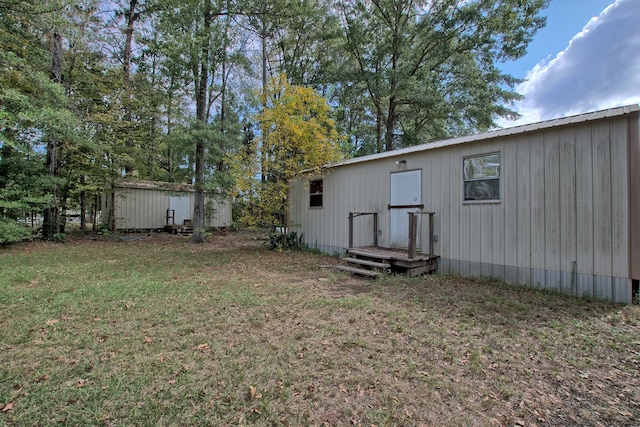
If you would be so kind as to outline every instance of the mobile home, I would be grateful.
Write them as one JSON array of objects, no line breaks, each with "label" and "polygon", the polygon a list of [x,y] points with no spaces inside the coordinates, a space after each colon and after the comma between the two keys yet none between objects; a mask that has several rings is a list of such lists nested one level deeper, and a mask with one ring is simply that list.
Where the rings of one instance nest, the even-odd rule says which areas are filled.
[{"label": "mobile home", "polygon": [[[102,216],[103,226],[113,231],[122,230],[156,230],[165,229],[172,232],[190,229],[193,223],[195,192],[193,185],[151,181],[117,181],[107,185],[102,203]],[[205,197],[205,228],[224,228],[230,225],[232,220],[231,207],[231,201],[220,192],[206,192]]]},{"label": "mobile home", "polygon": [[[349,160],[327,167],[321,175],[293,182],[291,186],[290,226],[303,234],[307,244],[329,253],[343,253],[350,247],[373,245],[390,248],[408,248],[407,213],[433,212],[432,235],[424,215],[418,215],[416,246],[423,249],[432,243],[431,251],[438,256],[438,272],[449,274],[495,277],[510,283],[629,303],[637,292],[640,275],[640,173],[639,110],[637,104],[431,143]],[[348,218],[355,213],[376,213],[358,218],[350,231]]]}]

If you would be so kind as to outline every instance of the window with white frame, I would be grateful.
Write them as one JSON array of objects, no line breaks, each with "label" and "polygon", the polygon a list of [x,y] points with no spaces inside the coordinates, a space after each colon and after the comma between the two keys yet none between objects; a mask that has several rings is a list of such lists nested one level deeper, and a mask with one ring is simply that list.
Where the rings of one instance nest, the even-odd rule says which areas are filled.
[{"label": "window with white frame", "polygon": [[501,153],[492,153],[475,156],[471,156],[463,158],[463,181],[464,201],[500,201],[501,157]]},{"label": "window with white frame", "polygon": [[323,207],[323,180],[321,179],[319,180],[311,180],[309,184],[309,190],[310,194],[309,201],[309,207]]}]

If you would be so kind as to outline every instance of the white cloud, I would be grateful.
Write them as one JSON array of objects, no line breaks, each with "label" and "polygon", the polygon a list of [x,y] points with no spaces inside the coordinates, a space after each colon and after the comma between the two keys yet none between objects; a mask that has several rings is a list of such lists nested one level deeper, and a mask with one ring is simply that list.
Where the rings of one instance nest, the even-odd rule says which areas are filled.
[{"label": "white cloud", "polygon": [[523,117],[516,122],[500,122],[501,126],[510,126],[636,103],[640,103],[640,0],[618,0],[596,17],[592,18],[583,29],[570,42],[568,47],[551,60],[541,62],[528,72],[525,82],[518,87],[518,91],[526,98],[514,107]]}]

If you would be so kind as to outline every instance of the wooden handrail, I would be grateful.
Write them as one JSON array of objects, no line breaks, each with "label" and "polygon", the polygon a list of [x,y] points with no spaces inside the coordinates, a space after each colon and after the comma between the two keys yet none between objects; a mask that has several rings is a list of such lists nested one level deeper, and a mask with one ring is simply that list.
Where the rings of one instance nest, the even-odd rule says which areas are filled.
[{"label": "wooden handrail", "polygon": [[388,206],[388,210],[395,209],[406,209],[417,208],[422,209],[424,208],[424,204],[418,204],[398,205],[393,205],[389,204]]},{"label": "wooden handrail", "polygon": [[[167,209],[166,212],[166,224],[167,226],[171,226],[175,225],[175,209]],[[168,221],[172,220],[171,221],[171,222]]]},{"label": "wooden handrail", "polygon": [[417,215],[429,215],[429,251],[428,255],[433,257],[434,253],[434,218],[435,212],[408,212],[409,218],[409,235],[408,258],[413,259],[416,253],[417,239]]},{"label": "wooden handrail", "polygon": [[353,219],[360,216],[373,215],[373,245],[378,246],[378,212],[350,212],[348,217],[349,221],[349,248],[353,248],[354,233],[353,226]]}]

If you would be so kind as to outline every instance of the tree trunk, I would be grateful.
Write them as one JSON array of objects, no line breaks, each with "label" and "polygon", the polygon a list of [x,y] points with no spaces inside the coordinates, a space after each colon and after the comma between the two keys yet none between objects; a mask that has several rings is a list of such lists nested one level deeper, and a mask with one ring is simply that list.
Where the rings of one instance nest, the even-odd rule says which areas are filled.
[{"label": "tree trunk", "polygon": [[[174,75],[171,75],[170,80],[167,104],[167,109],[166,118],[167,116],[166,132],[167,138],[171,135],[173,131],[173,106],[175,90],[175,86],[174,82],[175,78]],[[167,152],[166,150],[167,162],[168,177],[169,182],[175,182],[174,171],[173,152],[170,140],[167,143]]]},{"label": "tree trunk", "polygon": [[100,204],[100,196],[96,193],[94,202],[92,205],[92,216],[91,214],[92,222],[92,231],[95,231],[94,232],[98,230],[97,221],[97,215]]},{"label": "tree trunk", "polygon": [[[267,42],[266,25],[267,24],[263,23],[263,30],[261,34],[262,60],[262,101],[263,113],[267,107],[267,84],[268,86],[267,77]],[[265,166],[266,162],[266,154],[263,143],[263,147],[261,149],[261,180],[263,183],[267,181]],[[266,129],[262,128],[262,140],[265,141],[266,139]]]},{"label": "tree trunk", "polygon": [[43,214],[43,222],[42,237],[46,240],[54,240],[59,228],[60,221],[59,200],[59,190],[57,182],[56,169],[58,149],[56,141],[52,139],[47,142],[47,171],[48,175],[51,180],[50,189],[50,193],[52,197],[51,203],[45,210]]},{"label": "tree trunk", "polygon": [[[130,0],[128,9],[126,12],[126,17],[125,42],[123,54],[123,76],[125,92],[123,105],[124,111],[124,121],[126,133],[125,140],[125,145],[128,150],[132,150],[134,146],[132,131],[132,124],[133,120],[132,107],[131,65],[132,50],[134,29],[135,22],[138,17],[136,10],[138,0]],[[129,162],[125,166],[125,174],[130,175],[133,171],[133,167]]]},{"label": "tree trunk", "polygon": [[[196,144],[195,161],[195,182],[194,215],[193,232],[191,240],[192,243],[204,243],[204,194],[205,142],[203,139],[199,139]],[[202,53],[199,77],[197,87],[196,99],[197,119],[204,127],[207,122],[207,87],[209,72],[209,45],[210,29],[212,17],[211,4],[211,0],[206,0],[204,14],[204,32],[207,36],[202,42]]]},{"label": "tree trunk", "polygon": [[[60,232],[61,221],[60,220],[60,192],[59,185],[57,181],[60,174],[60,143],[54,138],[50,138],[47,144],[47,171],[51,181],[50,188],[50,193],[52,197],[52,201],[50,206],[46,208],[43,214],[43,227],[42,234],[44,240],[54,240],[56,235]],[[61,84],[62,80],[62,35],[56,31],[53,34],[51,47],[52,53],[52,61],[50,73],[50,78],[53,82]]]},{"label": "tree trunk", "polygon": [[[86,230],[86,193],[84,189],[80,191],[80,230],[83,232],[87,231]],[[81,184],[85,183],[86,179],[84,175],[82,175],[80,179],[81,179]]]},{"label": "tree trunk", "polygon": [[[227,37],[229,29],[229,21],[227,20],[225,28],[224,46],[223,47],[222,68],[221,75],[222,81],[220,93],[220,112],[219,116],[220,126],[220,131],[223,138],[226,132],[226,103],[227,99],[226,95],[227,85],[227,64],[228,58],[227,51],[228,39]],[[216,166],[217,172],[223,172],[225,168],[224,156],[221,156]],[[221,152],[225,151],[224,143],[221,141]]]},{"label": "tree trunk", "polygon": [[378,107],[376,110],[376,152],[380,154],[383,150],[382,135],[382,112]]},{"label": "tree trunk", "polygon": [[196,151],[196,169],[195,186],[194,209],[194,217],[193,232],[191,240],[192,243],[204,243],[204,191],[203,186],[204,182],[204,142],[200,140],[197,142]]},{"label": "tree trunk", "polygon": [[397,100],[398,80],[396,74],[398,67],[398,63],[400,55],[400,50],[397,32],[394,35],[392,46],[392,56],[389,103],[388,108],[388,112],[386,122],[385,145],[385,151],[392,151],[394,148],[394,141],[395,127],[397,119]]},{"label": "tree trunk", "polygon": [[394,135],[395,131],[396,111],[397,105],[394,94],[389,98],[389,104],[387,117],[386,121],[385,144],[385,151],[390,151],[394,150]]}]

